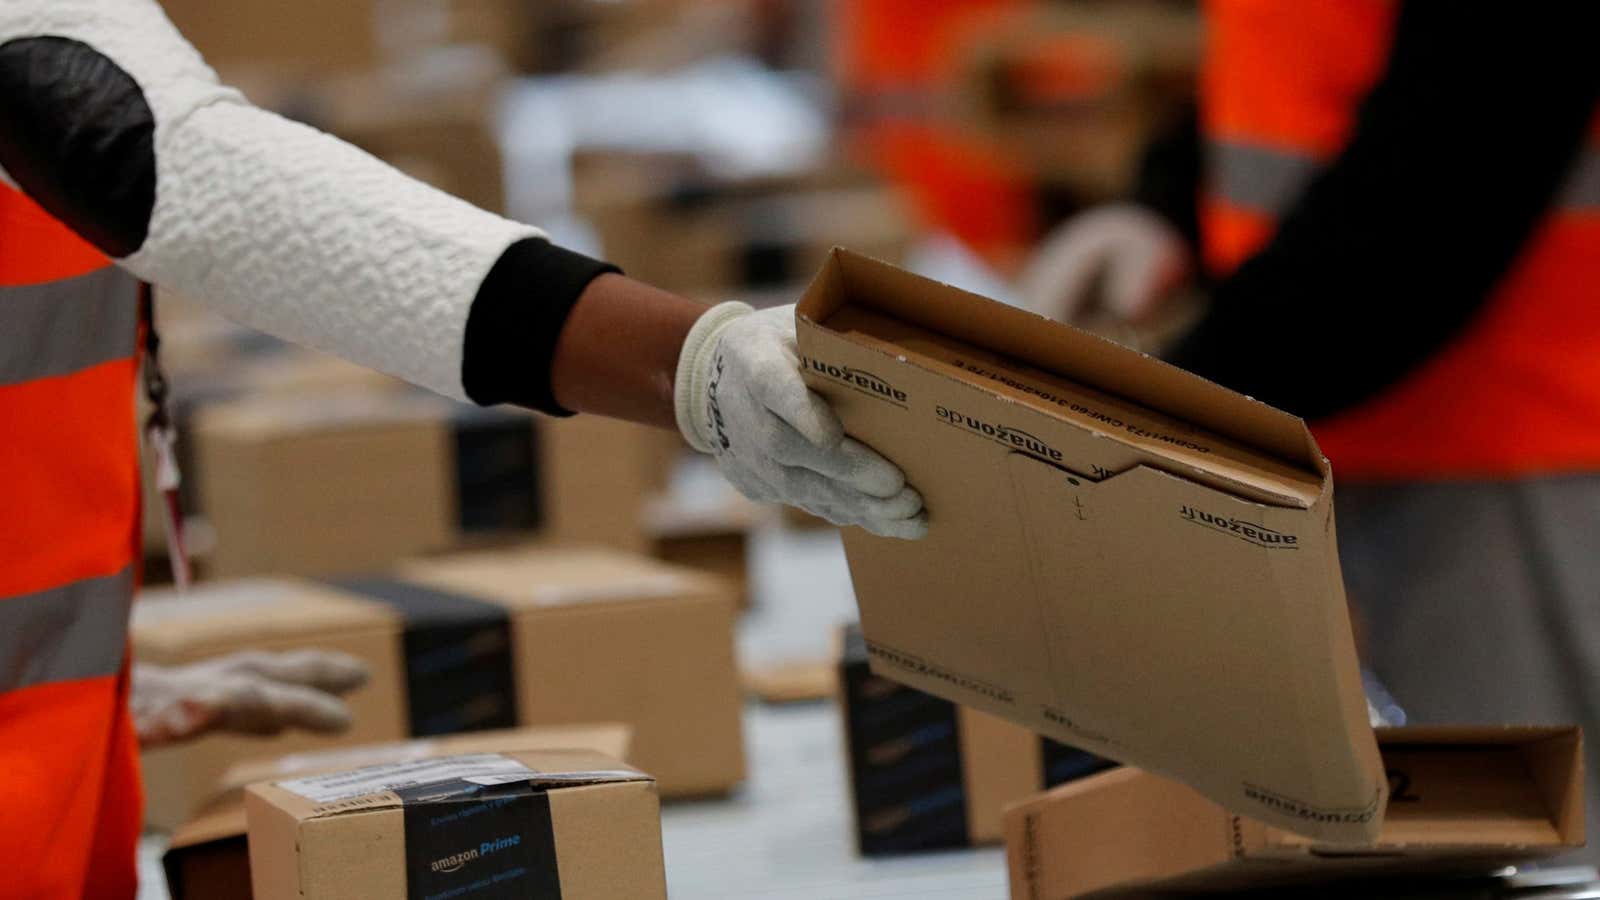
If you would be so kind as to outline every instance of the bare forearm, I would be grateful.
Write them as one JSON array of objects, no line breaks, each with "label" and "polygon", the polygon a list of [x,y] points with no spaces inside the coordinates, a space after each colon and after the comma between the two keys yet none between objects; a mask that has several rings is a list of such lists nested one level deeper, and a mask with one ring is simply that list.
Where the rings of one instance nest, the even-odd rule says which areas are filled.
[{"label": "bare forearm", "polygon": [[605,274],[593,280],[583,292],[568,317],[557,344],[551,372],[551,383],[557,401],[568,410],[602,415],[668,428],[674,428],[673,383],[679,351],[689,330],[705,309],[700,304],[617,274]]}]

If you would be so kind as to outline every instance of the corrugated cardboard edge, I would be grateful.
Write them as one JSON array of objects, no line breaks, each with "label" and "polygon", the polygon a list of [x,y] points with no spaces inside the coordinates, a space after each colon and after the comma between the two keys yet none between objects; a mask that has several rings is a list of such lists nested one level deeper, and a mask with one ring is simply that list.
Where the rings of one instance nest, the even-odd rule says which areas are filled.
[{"label": "corrugated cardboard edge", "polygon": [[[1028,332],[1032,336],[1020,361],[1080,382],[1089,387],[1195,425],[1278,458],[1310,467],[1324,479],[1323,500],[1329,491],[1330,465],[1301,419],[1153,357],[1102,337],[950,285],[934,282],[984,307],[984,319],[1001,323],[996,327]],[[796,307],[798,321],[817,328],[839,305],[827,302],[830,284],[848,285],[851,268],[875,269],[877,274],[897,279],[915,276],[888,263],[836,246]],[[1078,363],[1074,371],[1063,371],[1051,360],[1066,358]],[[949,327],[948,333],[960,333],[962,329]]]}]

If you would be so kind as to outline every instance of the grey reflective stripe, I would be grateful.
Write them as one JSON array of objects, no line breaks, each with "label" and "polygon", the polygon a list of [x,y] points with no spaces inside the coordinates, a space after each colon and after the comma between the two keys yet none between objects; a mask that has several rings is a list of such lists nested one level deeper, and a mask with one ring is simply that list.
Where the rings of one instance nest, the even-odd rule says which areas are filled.
[{"label": "grey reflective stripe", "polygon": [[75,278],[42,284],[0,288],[0,386],[71,373],[108,361],[131,357],[135,352],[138,324],[137,281],[117,268],[109,267]]},{"label": "grey reflective stripe", "polygon": [[[1269,215],[1280,215],[1294,202],[1318,169],[1318,162],[1310,156],[1253,145],[1224,142],[1210,142],[1206,151],[1208,186],[1212,193],[1234,207]],[[1570,211],[1600,212],[1600,149],[1588,147],[1576,162],[1555,204],[1560,209]]]},{"label": "grey reflective stripe", "polygon": [[87,579],[35,593],[0,598],[0,692],[57,682],[115,674],[123,661],[134,582],[132,565],[115,574]]},{"label": "grey reflective stripe", "polygon": [[1208,190],[1232,206],[1268,215],[1278,215],[1293,203],[1319,167],[1317,160],[1305,154],[1248,144],[1214,141],[1206,146]]},{"label": "grey reflective stripe", "polygon": [[1558,205],[1564,210],[1600,213],[1600,149],[1592,146],[1586,148],[1571,172],[1559,196]]}]

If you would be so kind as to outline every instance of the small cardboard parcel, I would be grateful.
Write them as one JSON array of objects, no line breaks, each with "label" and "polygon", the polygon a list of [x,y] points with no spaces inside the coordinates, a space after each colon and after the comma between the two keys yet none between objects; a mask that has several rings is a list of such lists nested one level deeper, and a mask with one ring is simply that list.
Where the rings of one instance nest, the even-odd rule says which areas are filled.
[{"label": "small cardboard parcel", "polygon": [[843,539],[874,671],[921,690],[999,715],[1071,745],[1181,780],[1228,809],[1323,841],[1361,843],[1377,837],[1387,785],[1367,716],[1337,558],[1329,467],[1301,420],[1130,349],[837,248],[797,307],[799,348],[806,382],[834,404],[849,433],[897,462],[925,499],[931,530],[921,542],[897,541],[848,528]]},{"label": "small cardboard parcel", "polygon": [[473,753],[382,765],[251,785],[245,795],[251,877],[255,900],[356,900],[360,898],[543,897],[591,900],[666,898],[658,797],[653,780],[606,755],[590,751],[524,750],[499,753]]}]

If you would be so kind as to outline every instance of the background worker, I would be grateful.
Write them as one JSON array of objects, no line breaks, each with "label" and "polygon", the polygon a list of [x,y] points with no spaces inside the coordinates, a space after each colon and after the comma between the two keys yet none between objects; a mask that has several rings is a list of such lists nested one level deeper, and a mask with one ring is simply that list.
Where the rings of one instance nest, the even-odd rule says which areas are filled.
[{"label": "background worker", "polygon": [[[1160,318],[1186,280],[1210,282],[1210,307],[1167,357],[1178,365],[1307,418],[1335,470],[1342,557],[1351,598],[1366,618],[1368,660],[1414,721],[1575,722],[1600,735],[1600,290],[1600,72],[1590,43],[1600,28],[1600,8],[1588,3],[1526,7],[1362,0],[1334,3],[1216,0],[1207,4],[1207,52],[1191,136],[1153,148],[1138,204],[1093,210],[1066,225],[1040,249],[1024,282],[1034,308],[1069,321],[1083,313],[1097,284],[1100,304],[1133,323]],[[1589,815],[1600,813],[1600,785],[1589,786]],[[1600,769],[1600,742],[1589,742],[1591,769]]]},{"label": "background worker", "polygon": [[[893,464],[845,436],[829,406],[803,386],[795,357],[792,307],[757,313],[738,303],[706,308],[625,278],[605,264],[552,246],[537,229],[498,218],[417,183],[340,141],[256,109],[221,84],[151,0],[9,0],[0,6],[0,172],[15,189],[0,186],[0,544],[0,844],[8,858],[30,860],[0,880],[0,897],[133,897],[134,849],[141,821],[135,731],[128,707],[127,615],[136,580],[139,492],[132,402],[141,327],[135,277],[205,299],[243,323],[479,404],[513,403],[555,415],[586,411],[679,429],[751,497],[794,503],[830,520],[904,538],[922,533],[921,499]],[[217,725],[267,731],[286,722],[336,727],[340,711],[326,694],[321,711],[305,704],[360,677],[331,660],[260,658],[139,680],[134,706],[146,738],[160,741]]]}]

